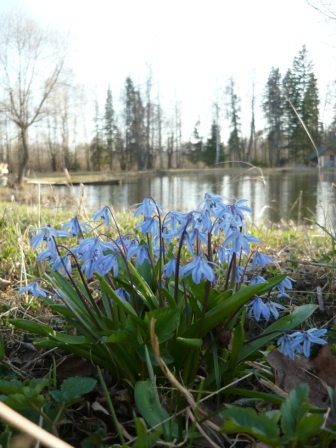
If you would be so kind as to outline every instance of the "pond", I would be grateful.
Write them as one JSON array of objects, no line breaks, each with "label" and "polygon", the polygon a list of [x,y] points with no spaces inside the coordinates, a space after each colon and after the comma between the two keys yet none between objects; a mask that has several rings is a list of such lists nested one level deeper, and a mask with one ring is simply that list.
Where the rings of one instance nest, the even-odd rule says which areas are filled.
[{"label": "pond", "polygon": [[[221,194],[227,198],[235,200],[243,198],[248,200],[248,204],[253,210],[252,218],[257,223],[267,219],[275,223],[291,220],[295,222],[308,223],[307,219],[313,219],[324,225],[326,217],[336,225],[336,214],[335,210],[336,198],[336,172],[321,172],[320,178],[317,170],[299,169],[296,171],[269,171],[265,174],[244,172],[239,174],[226,170],[221,172],[217,171],[197,171],[186,173],[177,173],[166,175],[131,178],[120,185],[87,185],[85,188],[86,206],[95,211],[106,205],[112,205],[115,210],[127,211],[132,206],[141,202],[143,198],[150,195],[162,206],[165,212],[171,210],[188,211],[196,208],[203,198],[206,192]],[[57,194],[68,195],[71,190],[65,186],[53,186]],[[72,193],[79,195],[79,186],[74,186]]]}]

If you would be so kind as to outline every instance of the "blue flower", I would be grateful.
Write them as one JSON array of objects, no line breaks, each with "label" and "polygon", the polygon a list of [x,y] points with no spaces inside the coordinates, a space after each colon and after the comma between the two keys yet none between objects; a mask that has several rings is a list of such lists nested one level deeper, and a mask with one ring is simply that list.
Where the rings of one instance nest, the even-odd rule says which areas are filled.
[{"label": "blue flower", "polygon": [[270,256],[266,255],[263,254],[258,251],[257,251],[252,262],[252,269],[255,269],[258,263],[260,267],[263,268],[270,263],[274,261],[273,260]]},{"label": "blue flower", "polygon": [[89,259],[93,258],[96,260],[101,256],[103,255],[103,252],[101,244],[99,237],[92,237],[94,238],[83,239],[80,244],[77,250],[76,251],[76,255],[78,255],[81,259],[83,261],[89,260]]},{"label": "blue flower", "polygon": [[115,292],[121,300],[128,302],[130,300],[130,296],[128,292],[123,288],[122,287],[116,290],[115,291]]},{"label": "blue flower", "polygon": [[105,222],[106,226],[110,226],[111,220],[111,213],[109,207],[105,206],[100,210],[94,213],[93,217],[91,218],[95,221],[99,218],[101,218],[105,220]]},{"label": "blue flower", "polygon": [[259,242],[258,238],[252,235],[246,235],[241,233],[239,229],[235,229],[229,234],[223,244],[223,247],[227,247],[231,242],[231,250],[233,253],[240,254],[241,250],[247,254],[251,253],[250,252],[249,242]]},{"label": "blue flower", "polygon": [[254,275],[249,284],[251,287],[251,285],[264,283],[267,281],[261,276],[256,275],[255,277]]},{"label": "blue flower", "polygon": [[61,270],[62,275],[64,275],[64,276],[68,274],[70,275],[72,271],[70,256],[71,255],[67,254],[60,257],[58,257],[54,263],[52,268],[52,272],[53,271]]},{"label": "blue flower", "polygon": [[278,339],[277,344],[280,345],[280,350],[284,355],[288,355],[293,361],[294,359],[294,351],[298,344],[295,338],[294,334],[284,334],[283,336]]},{"label": "blue flower", "polygon": [[170,211],[166,216],[164,220],[164,228],[165,228],[169,227],[171,231],[177,231],[178,228],[181,228],[181,232],[187,223],[189,218],[191,217],[191,213],[186,213],[175,211]]},{"label": "blue flower", "polygon": [[77,236],[80,232],[80,230],[83,234],[87,233],[92,230],[92,226],[90,224],[79,221],[78,217],[75,217],[65,223],[62,227],[62,230],[69,230],[69,231],[73,236]]},{"label": "blue flower", "polygon": [[269,300],[269,301],[266,302],[266,306],[268,307],[271,314],[273,314],[274,318],[277,319],[279,318],[279,314],[278,309],[283,310],[287,310],[285,309],[287,308],[280,304]]},{"label": "blue flower", "polygon": [[163,213],[162,207],[158,204],[150,197],[146,197],[144,200],[135,212],[134,214],[135,218],[141,214],[146,218],[150,218],[154,212],[156,214],[162,215]]},{"label": "blue flower", "polygon": [[201,280],[206,279],[211,282],[215,282],[215,274],[213,270],[208,261],[204,259],[202,255],[197,255],[193,261],[181,268],[180,273],[181,276],[184,277],[188,276],[191,272],[194,283],[199,284]]},{"label": "blue flower", "polygon": [[224,211],[226,206],[222,203],[221,199],[223,199],[223,196],[221,195],[206,193],[204,196],[204,200],[199,203],[198,206],[202,205],[203,204],[202,212],[208,211],[211,214],[216,217],[219,217],[223,211]]},{"label": "blue flower", "polygon": [[286,294],[285,289],[285,288],[289,289],[293,289],[292,284],[291,282],[295,282],[295,280],[294,280],[288,276],[286,278],[279,283],[276,287],[280,292],[280,294],[276,297],[279,299],[286,298],[290,298],[288,294]]},{"label": "blue flower", "polygon": [[43,288],[38,285],[37,281],[32,281],[31,283],[24,287],[19,290],[18,294],[23,294],[24,292],[28,292],[28,293],[33,295],[35,298],[42,297],[46,297],[47,293],[49,296],[51,293],[51,292]]},{"label": "blue flower", "polygon": [[108,254],[108,255],[101,256],[96,262],[94,265],[94,269],[99,275],[103,276],[108,273],[112,268],[114,277],[118,277],[118,265],[116,256],[112,254]]},{"label": "blue flower", "polygon": [[176,260],[177,259],[173,258],[170,260],[163,266],[162,271],[164,275],[164,277],[169,278],[176,272]]},{"label": "blue flower", "polygon": [[268,321],[270,316],[270,310],[260,297],[256,296],[254,299],[252,303],[245,305],[250,308],[247,315],[248,318],[252,318],[251,317],[253,313],[256,320],[257,321],[259,321],[261,316],[263,316],[264,317],[266,321]]},{"label": "blue flower", "polygon": [[217,254],[219,262],[222,263],[226,262],[228,265],[230,262],[231,256],[232,254],[230,249],[222,246],[220,246],[218,250],[218,254]]},{"label": "blue flower", "polygon": [[310,347],[312,343],[323,345],[327,343],[326,341],[320,338],[320,336],[322,336],[328,331],[325,329],[318,330],[317,328],[313,328],[306,331],[302,331],[301,333],[295,333],[296,337],[296,341],[298,344],[302,344],[303,351],[304,355],[308,358],[310,357]]},{"label": "blue flower", "polygon": [[313,328],[306,331],[299,331],[294,333],[290,335],[286,334],[281,337],[277,342],[278,345],[282,344],[281,345],[280,349],[283,354],[290,356],[294,361],[294,351],[297,351],[299,353],[303,353],[308,359],[310,356],[310,348],[312,343],[323,345],[327,343],[327,342],[319,337],[322,336],[328,331],[325,329],[318,330],[317,328]]},{"label": "blue flower", "polygon": [[37,259],[39,262],[43,260],[47,259],[53,263],[54,263],[58,256],[58,253],[56,245],[54,238],[51,237],[45,241],[47,241],[47,248],[42,251],[41,252],[38,256]]},{"label": "blue flower", "polygon": [[135,255],[138,263],[141,265],[142,265],[144,260],[147,259],[150,263],[151,261],[147,246],[143,245],[139,245],[129,248],[127,256],[127,259],[129,259],[133,256]]},{"label": "blue flower", "polygon": [[89,259],[86,259],[82,266],[81,267],[81,272],[86,273],[86,277],[89,279],[91,279],[92,278],[95,271],[95,264],[97,260],[97,259],[93,257]]},{"label": "blue flower", "polygon": [[245,199],[241,199],[229,205],[228,206],[232,214],[232,215],[237,216],[242,220],[245,218],[243,212],[249,212],[249,214],[252,210],[248,206],[244,205],[243,204],[248,201]]},{"label": "blue flower", "polygon": [[37,231],[41,231],[36,234],[36,235],[32,237],[31,242],[30,242],[33,249],[34,250],[36,250],[40,245],[43,241],[47,241],[52,237],[65,237],[72,236],[70,233],[62,230],[56,230],[49,226],[43,226],[43,227],[30,230],[30,232]]},{"label": "blue flower", "polygon": [[134,228],[136,229],[140,229],[143,235],[144,234],[148,233],[154,236],[158,234],[159,229],[159,225],[158,220],[154,217],[145,217],[145,220],[143,221]]},{"label": "blue flower", "polygon": [[237,284],[238,283],[246,281],[247,276],[243,273],[249,270],[244,268],[246,267],[242,266],[236,266],[235,276],[235,280]]}]

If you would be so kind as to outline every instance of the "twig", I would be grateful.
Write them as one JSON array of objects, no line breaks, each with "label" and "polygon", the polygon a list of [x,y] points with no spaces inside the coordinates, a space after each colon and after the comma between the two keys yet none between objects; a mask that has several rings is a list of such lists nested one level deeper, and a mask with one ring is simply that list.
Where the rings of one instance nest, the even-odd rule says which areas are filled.
[{"label": "twig", "polygon": [[331,267],[336,268],[336,265],[333,265],[325,263],[320,263],[312,262],[301,260],[295,260],[287,259],[283,261],[285,262],[289,262],[294,264],[297,263],[307,265],[322,267]]},{"label": "twig", "polygon": [[322,311],[324,311],[324,303],[322,295],[322,289],[319,285],[317,288],[317,297],[319,308]]}]

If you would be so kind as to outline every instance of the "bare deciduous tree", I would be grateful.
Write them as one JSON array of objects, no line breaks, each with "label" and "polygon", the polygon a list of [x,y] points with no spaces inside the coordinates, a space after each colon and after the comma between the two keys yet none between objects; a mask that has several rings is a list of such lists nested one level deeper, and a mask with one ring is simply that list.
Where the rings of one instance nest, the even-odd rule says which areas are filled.
[{"label": "bare deciduous tree", "polygon": [[31,125],[44,117],[46,100],[65,82],[65,62],[67,55],[67,39],[54,30],[47,29],[35,20],[28,17],[20,10],[7,13],[2,13],[0,17],[0,87],[1,91],[0,106],[8,117],[18,128],[22,144],[22,154],[19,165],[17,183],[22,186],[25,169],[28,165],[29,157],[28,130]]}]

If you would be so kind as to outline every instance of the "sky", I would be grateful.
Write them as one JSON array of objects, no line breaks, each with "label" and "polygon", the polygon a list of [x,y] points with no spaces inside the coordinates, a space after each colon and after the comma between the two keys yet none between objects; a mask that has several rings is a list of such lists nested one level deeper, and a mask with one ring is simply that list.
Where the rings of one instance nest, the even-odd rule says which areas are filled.
[{"label": "sky", "polygon": [[136,85],[143,86],[150,66],[155,85],[160,91],[160,97],[165,110],[173,113],[175,101],[182,102],[184,139],[190,137],[197,119],[201,121],[205,134],[209,132],[216,92],[220,101],[222,137],[227,138],[229,130],[225,114],[225,106],[221,93],[231,76],[235,79],[242,101],[242,119],[243,131],[247,134],[251,117],[250,104],[253,79],[257,96],[257,129],[264,127],[260,105],[262,93],[272,66],[279,67],[283,76],[302,46],[306,44],[319,84],[322,120],[327,124],[331,116],[331,105],[325,108],[326,93],[336,78],[336,37],[333,26],[326,24],[321,15],[303,0],[93,0],[0,0],[0,11],[21,7],[41,22],[70,32],[72,47],[70,62],[76,76],[76,82],[86,84],[98,97],[103,108],[107,88],[110,83],[117,110],[126,76],[131,76]]}]

